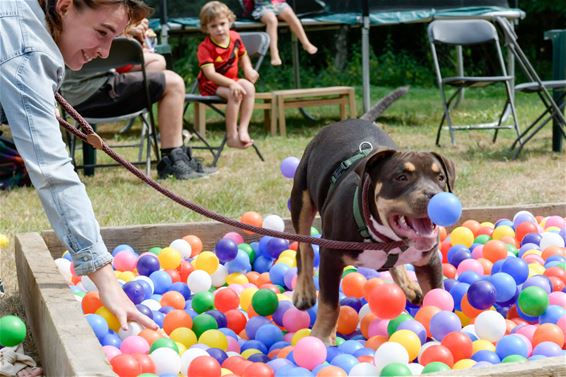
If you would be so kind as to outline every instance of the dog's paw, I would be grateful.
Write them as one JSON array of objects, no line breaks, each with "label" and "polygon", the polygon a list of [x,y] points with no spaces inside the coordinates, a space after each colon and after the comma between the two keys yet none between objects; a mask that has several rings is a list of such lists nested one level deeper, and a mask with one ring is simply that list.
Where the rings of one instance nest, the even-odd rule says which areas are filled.
[{"label": "dog's paw", "polygon": [[407,299],[411,304],[416,305],[420,305],[422,302],[423,296],[422,291],[419,285],[414,282],[410,282],[410,284],[401,287],[405,294]]},{"label": "dog's paw", "polygon": [[298,282],[293,294],[293,305],[300,310],[306,310],[310,308],[315,305],[316,301],[316,292],[314,284],[302,284]]},{"label": "dog's paw", "polygon": [[326,335],[318,333],[314,328],[310,335],[319,338],[325,345],[326,346],[335,346],[336,344],[336,336],[335,332],[332,337],[332,335]]}]

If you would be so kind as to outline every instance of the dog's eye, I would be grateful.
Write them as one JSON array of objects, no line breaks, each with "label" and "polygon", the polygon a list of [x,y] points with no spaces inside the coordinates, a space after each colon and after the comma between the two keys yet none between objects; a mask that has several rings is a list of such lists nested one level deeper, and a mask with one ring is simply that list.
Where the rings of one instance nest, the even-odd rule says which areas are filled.
[{"label": "dog's eye", "polygon": [[438,179],[440,182],[444,182],[446,179],[446,177],[442,174],[441,173],[438,177]]},{"label": "dog's eye", "polygon": [[402,174],[395,177],[395,179],[396,181],[401,182],[405,182],[409,179],[408,178],[406,174]]}]

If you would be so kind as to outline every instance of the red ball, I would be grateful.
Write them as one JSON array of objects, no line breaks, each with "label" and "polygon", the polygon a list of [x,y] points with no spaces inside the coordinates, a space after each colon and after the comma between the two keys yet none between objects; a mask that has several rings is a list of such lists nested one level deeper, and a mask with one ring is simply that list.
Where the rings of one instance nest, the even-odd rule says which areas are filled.
[{"label": "red ball", "polygon": [[565,285],[566,283],[566,270],[557,266],[554,266],[549,268],[544,271],[544,275],[548,277],[556,277],[560,279]]},{"label": "red ball", "polygon": [[121,354],[111,358],[110,362],[113,371],[120,377],[135,377],[142,373],[142,367],[138,361],[133,355],[129,354]]},{"label": "red ball", "polygon": [[137,360],[141,367],[142,371],[141,373],[155,373],[156,368],[152,358],[147,354],[138,353],[131,355]]},{"label": "red ball", "polygon": [[467,359],[471,358],[473,352],[473,348],[472,341],[469,336],[461,332],[451,332],[445,336],[442,340],[441,344],[450,350],[454,359],[454,361],[458,361],[462,359]]},{"label": "red ball", "polygon": [[171,277],[172,281],[172,283],[181,282],[181,277],[179,271],[175,269],[176,270],[173,270],[169,269],[164,271]]},{"label": "red ball", "polygon": [[177,270],[179,273],[181,282],[187,282],[187,279],[190,274],[194,269],[193,265],[188,261],[186,260],[181,260],[181,262]]},{"label": "red ball", "polygon": [[261,362],[256,362],[246,367],[241,377],[274,377],[274,372],[272,368],[266,364]]},{"label": "red ball", "polygon": [[443,276],[449,279],[454,279],[456,275],[457,271],[456,267],[449,263],[442,263]]},{"label": "red ball", "polygon": [[483,258],[487,259],[493,263],[499,260],[503,259],[507,257],[507,249],[504,242],[497,240],[489,240],[484,244],[483,249]]},{"label": "red ball", "polygon": [[538,233],[538,231],[537,226],[533,223],[528,221],[524,221],[517,226],[515,230],[515,237],[516,241],[521,242],[524,236],[529,233]]},{"label": "red ball", "polygon": [[406,302],[406,298],[404,293],[398,285],[394,284],[382,284],[379,288],[371,291],[368,295],[368,300],[371,311],[377,315],[380,319],[393,319],[402,313],[405,308]]},{"label": "red ball", "polygon": [[187,374],[188,377],[199,377],[203,376],[212,377],[221,377],[221,367],[217,360],[211,356],[198,356],[190,363]]},{"label": "red ball", "polygon": [[224,313],[232,309],[236,309],[239,307],[240,301],[238,293],[231,288],[227,287],[220,290],[215,294],[214,299],[214,305],[216,309]]},{"label": "red ball", "polygon": [[223,361],[222,367],[231,371],[236,375],[241,376],[244,372],[247,367],[253,364],[251,361],[245,359],[240,356],[231,356]]},{"label": "red ball", "polygon": [[552,289],[552,291],[559,291],[557,292],[563,291],[563,290],[566,286],[566,285],[559,277],[555,276],[549,276],[548,278],[551,283]]},{"label": "red ball", "polygon": [[432,362],[442,362],[446,364],[452,368],[454,362],[454,358],[452,354],[448,348],[442,345],[433,345],[425,349],[421,355],[419,359],[419,363],[424,366]]},{"label": "red ball", "polygon": [[241,311],[237,309],[231,309],[224,313],[226,317],[227,323],[227,327],[229,328],[238,334],[244,329],[247,322],[245,315]]}]

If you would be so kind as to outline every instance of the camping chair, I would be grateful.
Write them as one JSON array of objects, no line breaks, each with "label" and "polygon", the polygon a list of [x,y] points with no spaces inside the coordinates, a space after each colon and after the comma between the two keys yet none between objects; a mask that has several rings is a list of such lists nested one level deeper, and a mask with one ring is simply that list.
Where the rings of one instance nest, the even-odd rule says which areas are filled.
[{"label": "camping chair", "polygon": [[[452,145],[455,141],[454,136],[454,130],[495,129],[493,142],[495,142],[500,129],[514,128],[518,136],[520,132],[513,100],[512,85],[514,77],[507,74],[506,69],[498,39],[498,35],[494,26],[487,21],[478,19],[470,20],[435,20],[428,25],[428,34],[437,82],[440,91],[443,109],[443,115],[436,135],[436,145],[439,145],[441,131],[445,121],[447,122]],[[454,126],[452,120],[450,110],[455,107],[452,100],[459,98],[465,88],[483,87],[497,83],[504,84],[507,98],[505,104],[497,122],[483,124]],[[442,77],[437,50],[439,45],[444,45],[457,47],[460,57],[462,46],[470,47],[476,45],[488,47],[492,44],[496,52],[496,59],[501,75],[497,76],[469,76],[464,74],[463,61],[456,76]],[[503,125],[507,107],[509,107],[513,118],[513,125]],[[455,92],[446,100],[445,86],[450,86],[456,88]]]},{"label": "camping chair", "polygon": [[[142,68],[143,79],[145,89],[143,95],[146,101],[146,107],[136,112],[113,117],[95,118],[84,117],[86,121],[96,130],[96,124],[115,123],[125,121],[130,123],[119,132],[121,132],[130,127],[132,122],[138,117],[141,121],[141,134],[137,143],[112,145],[113,148],[122,148],[131,147],[138,148],[138,157],[135,164],[145,164],[146,174],[150,175],[152,158],[151,153],[153,148],[155,160],[159,160],[159,152],[156,128],[153,115],[152,104],[149,93],[149,88],[145,68]],[[124,37],[117,37],[112,43],[108,58],[104,59],[98,58],[84,65],[80,72],[90,73],[105,73],[112,69],[130,64],[144,66],[143,48],[136,40]],[[96,167],[118,166],[116,163],[96,164],[96,150],[88,144],[83,142],[83,165],[77,165],[75,160],[76,140],[72,134],[69,138],[69,146],[71,157],[76,168],[82,168],[85,175],[93,175]]]},{"label": "camping chair", "polygon": [[[542,81],[522,50],[517,41],[517,36],[510,22],[505,18],[497,17],[496,20],[506,38],[506,44],[518,62],[527,77],[529,81],[515,86],[515,91],[525,93],[537,93],[544,105],[544,110],[517,138],[512,145],[512,149],[517,148],[514,153],[513,158],[515,159],[520,153],[525,144],[535,136],[549,121],[554,120],[558,125],[563,138],[566,138],[566,133],[564,128],[566,124],[565,118],[561,110],[566,93],[566,80]],[[558,104],[548,90],[556,89],[562,90],[558,97]]]},{"label": "camping chair", "polygon": [[[256,58],[254,69],[258,71],[269,48],[269,35],[265,32],[242,32],[240,34],[248,54],[252,59]],[[217,113],[224,117],[225,113],[220,109],[218,105],[226,104],[226,100],[219,96],[204,96],[198,94],[198,82],[195,80],[192,85],[190,91],[185,97],[185,105],[184,114],[186,112],[190,103],[196,102],[204,104],[212,109]],[[192,146],[193,149],[203,149],[207,150],[212,154],[213,158],[212,166],[216,166],[217,163],[227,142],[227,137],[226,132],[220,144],[216,146],[211,145],[202,134],[195,129],[196,128],[184,119],[184,126],[204,144],[204,146]],[[252,146],[260,160],[265,161],[255,142]]]}]

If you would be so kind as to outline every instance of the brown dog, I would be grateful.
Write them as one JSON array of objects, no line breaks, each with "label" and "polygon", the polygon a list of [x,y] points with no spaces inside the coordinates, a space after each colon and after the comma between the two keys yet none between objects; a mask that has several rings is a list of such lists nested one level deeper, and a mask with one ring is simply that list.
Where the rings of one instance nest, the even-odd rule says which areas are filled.
[{"label": "brown dog", "polygon": [[[452,189],[454,183],[455,173],[453,162],[436,153],[401,152],[387,134],[369,120],[355,119],[336,123],[323,128],[307,146],[296,172],[291,197],[291,212],[294,229],[298,234],[309,235],[316,213],[320,213],[323,237],[332,240],[367,242],[405,241],[406,246],[388,252],[377,250],[352,251],[320,248],[318,311],[312,334],[328,344],[334,343],[339,312],[339,283],[345,265],[365,266],[378,270],[389,270],[393,278],[412,303],[420,303],[424,294],[434,288],[442,288],[442,268],[437,253],[438,229],[427,216],[427,204],[436,193]],[[317,297],[313,281],[313,250],[310,244],[300,243],[297,255],[298,277],[293,299],[295,307],[304,310],[314,305]],[[413,264],[419,285],[409,280],[405,267],[407,263]]]}]

